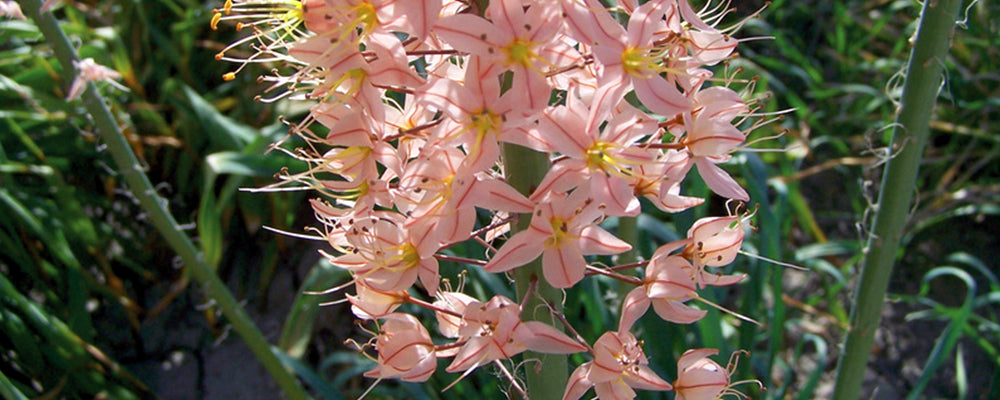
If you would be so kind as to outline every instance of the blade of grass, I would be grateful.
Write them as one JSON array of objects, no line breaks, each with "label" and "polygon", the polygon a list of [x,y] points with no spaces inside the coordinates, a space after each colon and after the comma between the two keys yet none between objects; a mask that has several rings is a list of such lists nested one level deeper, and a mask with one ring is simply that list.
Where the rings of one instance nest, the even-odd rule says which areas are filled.
[{"label": "blade of grass", "polygon": [[0,395],[6,400],[30,400],[24,394],[20,392],[6,376],[0,370]]},{"label": "blade of grass", "polygon": [[[260,362],[277,382],[287,397],[294,400],[309,398],[305,391],[274,355],[260,331],[198,251],[166,208],[166,203],[153,188],[118,126],[93,83],[89,83],[83,95],[83,102],[97,126],[97,130],[117,164],[120,173],[158,231],[183,260],[187,271],[200,283],[206,295],[214,300],[237,332],[244,340]],[[50,43],[65,71],[75,71],[74,62],[78,57],[75,50],[50,12],[40,13],[40,0],[26,0],[21,2],[25,12],[34,20]]]},{"label": "blade of grass", "polygon": [[928,282],[938,277],[951,275],[961,280],[966,284],[966,296],[962,305],[951,313],[951,320],[945,329],[936,341],[918,381],[909,394],[906,400],[915,400],[922,397],[923,392],[938,369],[961,337],[965,326],[972,312],[973,301],[975,297],[976,287],[974,279],[966,272],[954,267],[939,267],[931,270],[924,277],[919,297],[926,297],[928,290]]},{"label": "blade of grass", "polygon": [[961,1],[953,0],[924,1],[915,44],[908,64],[900,107],[893,133],[891,152],[897,154],[886,162],[873,229],[869,237],[866,256],[862,268],[862,274],[855,293],[850,326],[845,342],[843,355],[838,364],[833,400],[853,400],[859,398],[861,387],[881,313],[886,291],[902,233],[912,202],[917,173],[929,133],[928,124],[941,85],[943,68],[956,18]]}]

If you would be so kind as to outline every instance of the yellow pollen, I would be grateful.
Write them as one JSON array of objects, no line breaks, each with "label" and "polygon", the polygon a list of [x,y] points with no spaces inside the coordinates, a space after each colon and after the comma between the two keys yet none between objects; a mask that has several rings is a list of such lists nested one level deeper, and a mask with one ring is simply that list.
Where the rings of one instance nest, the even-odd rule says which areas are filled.
[{"label": "yellow pollen", "polygon": [[224,82],[225,81],[231,81],[235,79],[236,74],[234,72],[230,72],[223,75]]},{"label": "yellow pollen", "polygon": [[223,8],[226,15],[228,15],[232,12],[231,11],[233,5],[232,0],[226,0],[226,2],[224,4],[224,8]]},{"label": "yellow pollen", "polygon": [[569,233],[567,222],[559,218],[554,217],[550,219],[550,225],[553,231],[552,236],[546,238],[542,246],[547,249],[555,249],[563,247],[568,239],[572,237]]},{"label": "yellow pollen", "polygon": [[489,132],[496,131],[500,125],[501,121],[497,115],[488,110],[483,110],[478,113],[471,115],[472,122],[479,135],[483,135]]},{"label": "yellow pollen", "polygon": [[518,39],[505,48],[508,57],[506,61],[510,64],[518,64],[526,66],[530,65],[531,59],[535,56],[531,49],[531,43],[523,41],[522,39]]},{"label": "yellow pollen", "polygon": [[366,25],[367,31],[378,24],[377,15],[375,8],[370,2],[365,2],[358,5],[355,10],[358,20]]},{"label": "yellow pollen", "polygon": [[606,153],[608,149],[611,145],[606,142],[596,142],[587,149],[586,154],[586,159],[588,166],[592,168],[603,169],[604,165],[609,163],[612,161]]},{"label": "yellow pollen", "polygon": [[642,52],[637,47],[628,47],[622,54],[622,65],[626,73],[633,75],[640,75],[645,63],[645,61]]},{"label": "yellow pollen", "polygon": [[222,15],[222,14],[216,11],[213,15],[210,25],[210,26],[212,30],[217,30],[218,23],[221,21]]}]

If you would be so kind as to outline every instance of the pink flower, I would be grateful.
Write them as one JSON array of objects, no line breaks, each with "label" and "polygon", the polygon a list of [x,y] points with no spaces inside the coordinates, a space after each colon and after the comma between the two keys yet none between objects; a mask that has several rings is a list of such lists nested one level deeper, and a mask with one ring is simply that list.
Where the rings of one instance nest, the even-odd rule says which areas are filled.
[{"label": "pink flower", "polygon": [[377,367],[364,373],[365,377],[378,378],[396,378],[412,382],[422,382],[427,380],[436,368],[436,362],[435,347],[427,331],[413,315],[399,313],[394,313],[385,316],[380,328],[380,334],[376,337],[375,346],[378,352]]},{"label": "pink flower", "polygon": [[[619,330],[624,331],[630,330],[635,321],[643,315],[652,304],[655,312],[664,320],[681,324],[694,323],[703,317],[707,312],[684,304],[689,300],[700,298],[697,293],[697,289],[706,285],[721,286],[736,284],[747,278],[745,274],[724,275],[711,273],[690,263],[683,255],[669,255],[688,242],[686,240],[666,244],[657,249],[648,265],[643,284],[630,292],[623,301]],[[696,227],[700,228],[698,238],[704,240],[705,228],[710,226],[714,219],[703,219],[696,222]],[[709,241],[709,246],[716,244]]]},{"label": "pink flower", "polygon": [[578,190],[568,195],[553,193],[543,199],[536,207],[532,217],[529,229],[517,233],[507,241],[484,267],[486,271],[495,273],[502,272],[524,265],[542,255],[543,276],[549,284],[558,288],[568,288],[583,279],[587,263],[583,255],[597,254],[606,255],[622,253],[632,248],[629,244],[617,238],[597,225],[598,220],[602,217],[599,205],[586,195],[585,191]]},{"label": "pink flower", "polygon": [[593,54],[603,67],[593,107],[609,111],[631,87],[639,99],[647,108],[660,115],[671,117],[690,108],[690,102],[678,89],[675,82],[677,71],[661,64],[663,59],[669,59],[674,51],[672,47],[662,47],[654,41],[654,34],[665,27],[664,14],[677,5],[671,0],[652,0],[638,7],[630,16],[627,29],[618,24],[597,0],[576,1],[572,0],[562,0],[563,8],[571,35],[582,43],[592,47]]},{"label": "pink flower", "polygon": [[695,283],[690,274],[691,267],[686,260],[679,256],[655,256],[649,263],[644,284],[631,291],[623,301],[619,330],[624,331],[630,330],[635,321],[647,311],[651,304],[654,308],[655,312],[666,321],[683,324],[693,323],[705,316],[706,312],[683,304],[689,300],[697,297]]},{"label": "pink flower", "polygon": [[396,205],[408,218],[406,228],[419,224],[431,224],[435,226],[431,231],[440,243],[465,241],[468,237],[476,221],[476,207],[512,212],[527,213],[533,209],[534,204],[506,183],[485,174],[474,175],[468,168],[462,168],[466,157],[459,149],[452,147],[434,147],[424,150],[419,157],[409,163],[400,180]]},{"label": "pink flower", "polygon": [[738,183],[716,164],[728,161],[731,157],[730,153],[746,140],[744,134],[729,121],[748,109],[736,91],[725,87],[711,87],[697,92],[694,97],[695,111],[684,114],[684,123],[685,135],[681,141],[686,146],[690,159],[685,163],[685,168],[696,165],[699,174],[712,191],[722,196],[745,201],[749,200],[748,194]]},{"label": "pink flower", "polygon": [[577,400],[592,386],[600,400],[631,400],[637,395],[633,389],[665,391],[673,389],[670,384],[659,377],[648,366],[648,362],[636,338],[630,332],[606,332],[594,344],[594,360],[580,365],[571,376],[562,400]]},{"label": "pink flower", "polygon": [[685,352],[678,360],[678,378],[674,383],[674,389],[676,393],[676,400],[715,400],[720,398],[729,387],[730,381],[729,371],[707,357],[718,353],[717,349],[693,349]]},{"label": "pink flower", "polygon": [[[451,372],[465,371],[496,360],[507,359],[526,350],[556,354],[568,354],[583,351],[587,349],[563,333],[548,325],[537,321],[521,321],[520,315],[521,311],[520,306],[504,296],[496,295],[486,304],[475,301],[463,303],[465,299],[461,296],[453,297],[452,310],[462,313],[461,324],[456,332],[450,327],[442,328],[442,333],[457,334],[460,339],[466,339],[465,343],[457,353],[452,363],[445,370]],[[443,320],[450,324],[454,323],[454,319],[444,318],[439,314],[439,321]]]},{"label": "pink flower", "polygon": [[73,82],[67,96],[67,100],[73,100],[79,97],[83,92],[88,82],[104,81],[109,83],[115,87],[127,91],[128,89],[113,80],[121,78],[121,74],[114,70],[96,63],[93,58],[86,58],[79,61],[73,61],[74,66],[78,69],[78,74],[76,78]]},{"label": "pink flower", "polygon": [[637,141],[652,134],[658,129],[655,120],[626,103],[602,129],[596,126],[586,127],[587,118],[594,113],[608,113],[588,108],[581,100],[569,96],[566,106],[552,107],[542,113],[538,128],[540,137],[544,137],[551,151],[557,152],[568,157],[556,163],[539,184],[534,196],[539,197],[550,191],[561,192],[578,188],[590,193],[596,203],[605,205],[604,213],[609,216],[637,215],[640,210],[640,204],[629,181],[639,172],[638,166],[656,161],[660,150],[641,148]]},{"label": "pink flower", "polygon": [[18,3],[12,0],[2,0],[0,3],[0,16],[8,17],[16,19],[26,19]]},{"label": "pink flower", "polygon": [[356,295],[347,295],[345,296],[351,304],[352,313],[357,317],[361,319],[378,319],[386,317],[402,304],[405,293],[401,291],[390,292],[377,290],[366,285],[363,280],[355,280]]},{"label": "pink flower", "polygon": [[734,386],[747,383],[762,385],[758,380],[748,380],[736,382],[731,382],[731,377],[736,367],[736,361],[739,355],[746,352],[741,351],[733,354],[730,359],[729,364],[725,368],[707,357],[718,353],[717,349],[692,349],[685,352],[678,360],[678,378],[674,383],[674,389],[676,393],[676,400],[716,400],[725,398],[750,399],[747,395],[734,389]]},{"label": "pink flower", "polygon": [[559,8],[548,2],[536,2],[526,7],[521,0],[494,0],[489,2],[487,13],[492,22],[470,14],[458,14],[440,20],[434,28],[439,37],[459,50],[468,52],[481,59],[484,64],[498,64],[513,72],[511,90],[521,94],[520,98],[529,110],[538,110],[548,105],[551,89],[545,79],[545,71],[559,55],[558,50],[568,50],[567,46],[555,47],[559,42],[553,40],[560,27]]},{"label": "pink flower", "polygon": [[467,157],[462,168],[475,172],[491,168],[500,156],[500,141],[535,147],[532,140],[519,128],[533,122],[525,117],[537,111],[529,108],[516,92],[509,91],[502,96],[497,76],[500,71],[496,68],[485,64],[474,57],[468,61],[463,84],[447,79],[434,79],[415,93],[421,105],[442,112],[447,118],[430,139],[431,144],[437,146],[461,145],[465,150]]},{"label": "pink flower", "polygon": [[412,286],[418,278],[431,296],[437,291],[439,280],[437,260],[432,256],[441,246],[429,233],[426,226],[419,226],[412,229],[401,229],[406,219],[401,214],[385,211],[376,211],[366,215],[356,215],[347,221],[348,227],[344,238],[350,245],[347,254],[331,258],[332,264],[351,271],[357,280],[363,280],[365,285],[384,292],[403,291]]},{"label": "pink flower", "polygon": [[688,231],[688,235],[690,242],[683,252],[691,260],[696,273],[695,278],[700,286],[708,285],[717,285],[715,274],[707,273],[703,267],[720,267],[730,264],[739,253],[745,234],[740,216],[729,216],[727,217],[711,217],[699,219]]}]

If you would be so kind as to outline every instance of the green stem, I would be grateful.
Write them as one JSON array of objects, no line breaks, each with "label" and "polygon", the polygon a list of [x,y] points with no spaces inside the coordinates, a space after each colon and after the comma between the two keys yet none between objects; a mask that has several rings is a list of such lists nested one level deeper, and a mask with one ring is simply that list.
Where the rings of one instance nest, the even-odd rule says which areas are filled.
[{"label": "green stem", "polygon": [[[637,247],[639,242],[637,221],[639,217],[631,217],[623,216],[618,218],[618,222],[617,237],[623,241],[632,245],[632,249],[617,256],[615,260],[615,264],[621,265],[634,263],[639,261],[639,251]],[[617,286],[619,300],[623,300],[628,293],[636,287],[632,284],[622,281],[618,281]]]},{"label": "green stem", "polygon": [[891,151],[893,155],[885,166],[873,228],[867,243],[868,252],[863,263],[862,274],[855,292],[850,325],[844,347],[844,352],[839,361],[834,396],[834,400],[851,400],[858,399],[893,265],[895,261],[900,240],[911,207],[916,176],[929,133],[929,121],[942,80],[942,72],[961,0],[929,0],[924,2],[915,44],[909,59],[900,107],[894,130]]},{"label": "green stem", "polygon": [[[166,200],[161,198],[151,184],[94,84],[89,82],[83,95],[82,100],[97,127],[98,133],[107,146],[126,184],[150,219],[157,230],[182,260],[187,270],[195,280],[199,282],[207,297],[211,298],[264,367],[276,381],[289,399],[308,399],[307,395],[294,376],[282,366],[259,330],[219,278],[215,274],[166,208]],[[34,20],[51,45],[66,74],[76,71],[72,61],[80,59],[51,12],[40,13],[41,0],[22,0],[21,4],[24,12]]]},{"label": "green stem", "polygon": [[[558,321],[551,317],[544,304],[547,302],[557,308],[556,312],[562,312],[562,291],[551,286],[542,278],[541,258],[514,270],[515,285],[519,301],[525,305],[522,319],[541,321],[560,329]],[[558,399],[562,397],[568,378],[568,358],[564,355],[527,352],[524,359],[536,359],[540,362],[526,364],[525,371],[527,382],[526,390],[531,399]],[[546,154],[511,144],[504,144],[504,161],[507,180],[514,188],[526,195],[530,195],[549,169],[549,162]],[[522,214],[512,229],[512,234],[527,229],[532,215]],[[537,297],[527,293],[532,282],[536,282]],[[530,295],[525,302],[525,295]]]}]

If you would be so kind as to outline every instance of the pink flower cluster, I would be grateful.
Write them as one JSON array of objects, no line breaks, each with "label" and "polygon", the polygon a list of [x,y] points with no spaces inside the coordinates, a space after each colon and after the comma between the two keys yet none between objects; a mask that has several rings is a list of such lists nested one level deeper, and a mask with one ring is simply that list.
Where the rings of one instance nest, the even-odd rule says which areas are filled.
[{"label": "pink flower cluster", "polygon": [[[335,265],[351,272],[356,293],[347,297],[357,318],[377,321],[373,339],[360,348],[376,350],[377,367],[365,375],[423,382],[435,371],[437,358],[452,358],[446,372],[467,371],[527,351],[558,353],[590,352],[594,360],[578,366],[563,399],[577,399],[592,387],[601,399],[632,399],[636,390],[676,390],[683,399],[713,399],[730,391],[729,373],[707,358],[714,350],[692,350],[679,359],[679,378],[671,385],[649,369],[639,341],[628,331],[650,306],[665,320],[685,324],[699,320],[706,312],[688,305],[689,300],[702,301],[697,292],[706,285],[730,285],[743,280],[743,275],[723,276],[707,269],[730,264],[744,237],[741,217],[708,218],[697,222],[684,240],[662,246],[647,264],[642,279],[622,274],[623,268],[590,266],[586,256],[620,254],[632,248],[599,225],[608,217],[634,217],[641,212],[640,196],[665,212],[677,212],[703,203],[703,199],[681,195],[682,182],[693,168],[719,196],[746,202],[748,193],[719,166],[747,141],[739,127],[754,111],[746,93],[729,88],[732,77],[718,77],[708,68],[733,57],[738,41],[716,23],[727,13],[724,6],[697,13],[686,0],[623,0],[611,10],[597,0],[492,0],[484,10],[461,0],[248,0],[226,2],[211,22],[237,21],[237,28],[254,32],[216,55],[240,66],[224,78],[232,79],[250,62],[272,62],[283,66],[258,79],[270,85],[261,100],[295,99],[313,101],[308,117],[291,128],[307,145],[289,153],[310,163],[309,171],[284,175],[280,185],[300,185],[319,193],[311,205],[332,251],[325,255]],[[510,271],[541,257],[545,282],[556,288],[570,288],[589,275],[602,274],[637,285],[624,299],[619,330],[602,335],[592,346],[542,322],[521,320],[521,305],[501,295],[484,301],[440,286],[439,263],[448,247],[471,240],[487,246],[487,260],[462,259],[463,263],[495,273]],[[506,182],[507,172],[520,167],[502,154],[506,143],[548,154],[550,168],[531,193],[520,193]],[[440,339],[436,341],[416,317],[396,311],[406,302],[435,311]],[[508,235],[512,219],[531,218],[527,229]],[[234,47],[250,47],[250,55],[232,56]],[[486,211],[493,219],[488,225],[480,221]]]}]

